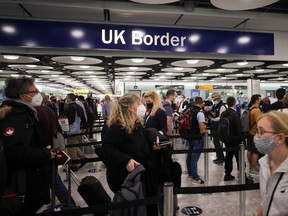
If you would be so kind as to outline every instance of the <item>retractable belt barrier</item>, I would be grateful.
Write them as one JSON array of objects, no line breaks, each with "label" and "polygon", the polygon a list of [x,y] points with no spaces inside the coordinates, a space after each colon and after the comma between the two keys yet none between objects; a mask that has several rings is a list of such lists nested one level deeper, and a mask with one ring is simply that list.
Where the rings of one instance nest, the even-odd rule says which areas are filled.
[{"label": "retractable belt barrier", "polygon": [[[42,213],[36,215],[45,216],[57,216],[59,215],[64,216],[66,215],[73,216],[92,213],[103,213],[108,211],[106,210],[111,210],[127,208],[144,205],[155,204],[158,202],[163,201],[163,196],[159,196],[155,197],[151,197],[143,199],[133,201],[129,201],[121,203],[105,205],[100,205],[82,208],[67,209],[56,212]],[[218,186],[214,186],[188,187],[173,188],[173,194],[206,194],[228,192],[235,192],[239,191],[241,192],[249,190],[255,190],[259,189],[259,183],[254,183],[250,184],[225,185]],[[174,154],[201,153],[205,153],[216,152],[216,148],[205,148],[207,149],[191,150],[173,150],[172,153]],[[67,148],[76,147],[96,145],[100,145],[103,143],[100,141],[95,141],[97,142],[86,143],[72,144],[66,145]],[[232,147],[222,148],[221,151],[238,151],[241,149],[240,146],[234,146]],[[86,162],[90,162],[101,161],[99,157],[95,158],[84,159]],[[82,161],[81,159],[77,160],[70,161],[71,164],[78,163]],[[175,136],[170,136],[170,138],[177,138],[181,135],[173,135]],[[246,147],[245,145],[245,149],[249,149]],[[81,135],[86,135],[84,134],[78,134]]]}]

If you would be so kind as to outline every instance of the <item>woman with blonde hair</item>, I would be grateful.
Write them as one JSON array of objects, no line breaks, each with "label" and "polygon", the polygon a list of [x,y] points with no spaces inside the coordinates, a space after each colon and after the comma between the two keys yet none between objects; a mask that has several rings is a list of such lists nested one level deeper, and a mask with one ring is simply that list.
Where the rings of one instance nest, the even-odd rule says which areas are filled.
[{"label": "woman with blonde hair", "polygon": [[147,113],[145,117],[145,127],[148,128],[155,128],[159,131],[165,136],[168,130],[167,125],[167,115],[161,103],[160,95],[155,91],[153,90],[149,90],[151,91],[146,92],[144,96],[145,101],[146,103]]},{"label": "woman with blonde hair", "polygon": [[257,132],[254,138],[255,146],[259,152],[266,155],[259,160],[260,166],[260,174],[259,176],[260,180],[261,206],[257,208],[257,209],[253,216],[260,216],[264,215],[275,216],[288,216],[288,210],[287,202],[288,198],[288,190],[286,191],[288,187],[288,114],[282,112],[272,111],[261,116],[257,123]]},{"label": "woman with blonde hair", "polygon": [[[149,146],[143,131],[143,121],[139,116],[143,114],[140,97],[134,94],[128,93],[112,102],[110,115],[107,124],[108,127],[102,141],[102,147],[96,150],[97,153],[107,168],[106,174],[109,187],[115,193],[120,190],[122,184],[127,175],[135,169],[136,165],[141,164],[145,167],[146,171],[141,180],[145,186],[145,191],[144,192],[146,196],[153,196],[157,195],[157,186],[156,171],[154,167],[153,147]],[[157,205],[150,205],[147,209],[147,215],[157,216]]]}]

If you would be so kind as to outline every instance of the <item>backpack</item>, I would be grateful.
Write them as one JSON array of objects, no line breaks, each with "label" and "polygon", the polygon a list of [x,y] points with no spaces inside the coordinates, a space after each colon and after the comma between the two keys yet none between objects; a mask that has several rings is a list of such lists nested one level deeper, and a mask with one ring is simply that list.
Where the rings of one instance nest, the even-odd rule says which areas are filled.
[{"label": "backpack", "polygon": [[230,126],[230,119],[228,114],[228,116],[226,115],[221,115],[221,116],[218,122],[218,132],[219,140],[222,142],[226,143],[231,141]]},{"label": "backpack", "polygon": [[250,127],[250,118],[251,110],[254,110],[252,109],[257,108],[255,107],[253,108],[250,110],[251,109],[245,109],[240,118],[241,118],[241,121],[244,134],[245,133],[249,133],[249,132],[251,129],[256,123],[256,122],[252,125]]},{"label": "backpack", "polygon": [[193,130],[192,121],[192,113],[191,109],[189,109],[182,113],[181,117],[180,115],[179,126],[179,133],[182,138],[187,137],[189,133]]},{"label": "backpack", "polygon": [[191,109],[188,109],[184,112],[182,114],[179,121],[179,133],[181,137],[181,138],[186,139],[201,138],[201,134],[199,133],[198,135],[197,130],[199,129],[195,129],[193,125],[193,116],[197,116],[197,113],[201,111],[197,109],[189,108]]},{"label": "backpack", "polygon": [[[112,203],[119,203],[123,202],[136,200],[140,199],[144,199],[143,186],[141,180],[140,182],[141,172],[145,171],[145,169],[142,165],[138,165],[132,172],[128,174],[123,183],[120,190],[114,195]],[[135,206],[137,207],[126,208],[113,210],[110,212],[110,216],[146,216],[146,207],[144,206]]]}]

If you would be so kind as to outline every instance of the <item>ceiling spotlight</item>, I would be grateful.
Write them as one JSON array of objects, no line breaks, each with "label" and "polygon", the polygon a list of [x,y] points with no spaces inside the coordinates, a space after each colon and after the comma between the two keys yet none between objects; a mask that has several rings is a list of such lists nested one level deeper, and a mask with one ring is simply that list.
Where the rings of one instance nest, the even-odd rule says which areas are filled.
[{"label": "ceiling spotlight", "polygon": [[216,70],[220,72],[222,72],[226,70],[225,68],[217,68]]},{"label": "ceiling spotlight", "polygon": [[137,67],[129,67],[129,70],[137,70],[139,68]]},{"label": "ceiling spotlight", "polygon": [[283,65],[281,66],[288,67],[288,63],[283,63],[285,64],[281,64]]},{"label": "ceiling spotlight", "polygon": [[142,58],[143,59],[138,58],[134,58],[136,59],[132,59],[132,62],[137,63],[141,63],[145,60]]},{"label": "ceiling spotlight", "polygon": [[76,61],[82,61],[86,58],[84,57],[73,56],[72,55],[71,60]]},{"label": "ceiling spotlight", "polygon": [[[254,71],[259,72],[263,72],[265,70],[263,69],[257,69]],[[288,66],[288,65],[287,64],[287,66]]]},{"label": "ceiling spotlight", "polygon": [[189,64],[196,64],[200,61],[198,60],[187,60],[185,61]]},{"label": "ceiling spotlight", "polygon": [[15,55],[3,55],[4,58],[10,60],[15,60],[19,58],[19,56]]}]

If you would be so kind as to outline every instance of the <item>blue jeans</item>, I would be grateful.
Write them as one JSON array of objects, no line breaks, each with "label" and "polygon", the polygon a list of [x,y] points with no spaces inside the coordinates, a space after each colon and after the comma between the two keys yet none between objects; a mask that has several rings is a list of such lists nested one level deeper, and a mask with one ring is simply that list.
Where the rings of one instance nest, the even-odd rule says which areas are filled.
[{"label": "blue jeans", "polygon": [[[188,172],[189,177],[190,176],[192,176],[193,179],[197,179],[199,178],[198,171],[198,162],[201,153],[194,153],[188,152],[187,158],[186,160]],[[203,149],[204,145],[203,139],[199,140],[188,140],[189,146],[189,150]]]}]

